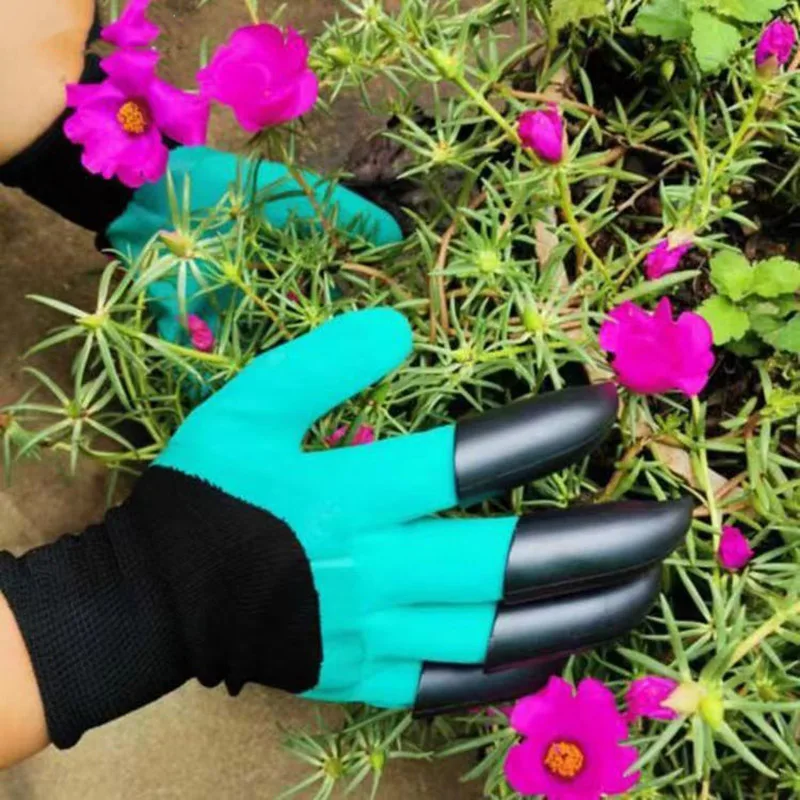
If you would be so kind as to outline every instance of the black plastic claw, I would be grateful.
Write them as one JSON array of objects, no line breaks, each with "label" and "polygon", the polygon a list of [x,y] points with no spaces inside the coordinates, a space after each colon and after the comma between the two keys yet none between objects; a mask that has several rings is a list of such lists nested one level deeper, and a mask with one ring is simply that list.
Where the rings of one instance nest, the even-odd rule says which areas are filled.
[{"label": "black plastic claw", "polygon": [[414,708],[414,716],[425,716],[478,706],[496,704],[513,700],[536,691],[543,686],[551,675],[560,673],[566,659],[560,658],[543,661],[522,667],[488,673],[479,665],[458,665],[430,663],[424,665]]},{"label": "black plastic claw", "polygon": [[669,555],[681,541],[690,525],[693,504],[690,498],[672,502],[628,502],[542,511],[520,518],[507,560],[503,599],[508,603],[520,603],[542,598],[584,591],[623,579],[626,574],[638,573]]},{"label": "black plastic claw", "polygon": [[459,501],[465,503],[520,485],[566,466],[592,450],[605,438],[615,421],[617,413],[617,393],[614,384],[577,387],[541,395],[533,399],[495,409],[485,414],[457,423],[455,453],[455,471]]},{"label": "black plastic claw", "polygon": [[634,627],[645,617],[660,588],[660,565],[620,585],[574,595],[514,606],[502,605],[498,611],[490,640],[486,662],[487,669],[502,669],[547,657],[567,654],[598,645],[616,638]]}]

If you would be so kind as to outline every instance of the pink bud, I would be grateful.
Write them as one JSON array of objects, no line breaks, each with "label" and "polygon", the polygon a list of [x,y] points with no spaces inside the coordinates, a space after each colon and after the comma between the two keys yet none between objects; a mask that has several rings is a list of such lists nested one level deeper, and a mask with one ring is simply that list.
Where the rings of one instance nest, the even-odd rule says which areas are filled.
[{"label": "pink bud", "polygon": [[772,60],[775,67],[786,64],[797,41],[797,32],[794,25],[778,19],[769,24],[762,33],[757,46],[755,57],[755,62],[758,67],[765,65],[768,61]]},{"label": "pink bud", "polygon": [[679,265],[682,258],[692,247],[692,241],[684,241],[673,247],[668,239],[663,239],[647,256],[645,262],[645,274],[649,280],[654,280],[674,271]]},{"label": "pink bud", "polygon": [[[368,425],[360,425],[357,430],[353,438],[351,444],[356,445],[369,444],[375,441],[374,429]],[[339,427],[334,433],[327,437],[326,442],[330,445],[335,445],[345,438],[351,426],[345,425]]]},{"label": "pink bud", "polygon": [[551,163],[559,163],[563,159],[565,151],[565,134],[564,121],[560,110],[555,104],[551,104],[546,110],[529,111],[525,112],[520,116],[518,124],[518,132],[524,146],[533,150],[539,158]]},{"label": "pink bud", "polygon": [[671,679],[658,676],[646,676],[632,681],[626,693],[625,698],[628,709],[626,716],[630,722],[640,717],[658,720],[671,720],[677,717],[676,711],[662,705],[678,686],[677,682]]},{"label": "pink bud", "polygon": [[187,325],[192,345],[196,349],[203,352],[208,352],[212,350],[215,344],[215,338],[211,329],[205,321],[196,315],[190,313],[187,318]]},{"label": "pink bud", "polygon": [[731,526],[723,526],[721,538],[717,554],[719,562],[724,568],[730,571],[739,571],[753,558],[754,552],[747,539],[738,528]]}]

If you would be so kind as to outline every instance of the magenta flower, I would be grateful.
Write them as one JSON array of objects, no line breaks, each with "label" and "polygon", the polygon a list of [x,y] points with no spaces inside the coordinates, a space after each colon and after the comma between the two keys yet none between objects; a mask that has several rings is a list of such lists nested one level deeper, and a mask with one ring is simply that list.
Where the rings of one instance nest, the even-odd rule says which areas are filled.
[{"label": "magenta flower", "polygon": [[[368,425],[360,425],[357,430],[352,440],[351,444],[356,445],[369,444],[375,441],[374,429]],[[330,445],[334,445],[344,439],[350,428],[347,424],[338,428],[334,433],[327,437],[326,442]]]},{"label": "magenta flower", "polygon": [[555,104],[551,104],[546,110],[526,111],[520,116],[518,124],[518,132],[524,146],[533,150],[539,158],[552,163],[558,163],[563,159],[565,151],[565,134],[564,121],[560,110]]},{"label": "magenta flower", "polygon": [[285,34],[279,27],[267,24],[242,27],[234,32],[227,43],[218,48],[208,65],[198,73],[197,78],[204,96],[231,107],[239,123],[246,131],[254,133],[266,127],[284,123],[302,115],[313,107],[318,97],[318,79],[308,66],[308,46],[300,35],[290,27]]},{"label": "magenta flower", "polygon": [[677,714],[673,709],[662,705],[678,686],[677,682],[671,679],[658,676],[645,676],[631,682],[625,696],[627,708],[626,719],[631,722],[639,718],[647,718],[657,720],[671,720],[676,718]]},{"label": "magenta flower", "polygon": [[101,32],[101,38],[108,42],[121,47],[135,47],[151,45],[160,34],[160,28],[145,17],[151,0],[130,0],[122,13],[116,21],[104,27]]},{"label": "magenta flower", "polygon": [[72,84],[67,86],[67,105],[76,111],[64,123],[65,134],[72,142],[83,145],[82,163],[88,171],[108,179],[116,177],[128,187],[136,188],[161,178],[167,169],[168,150],[163,140],[164,135],[185,145],[205,144],[209,114],[209,103],[204,99],[177,89],[156,76],[155,71],[159,56],[155,51],[118,50],[100,63],[109,78],[99,84]]},{"label": "magenta flower", "polygon": [[637,749],[620,744],[629,736],[627,724],[617,709],[613,693],[599,681],[589,678],[582,680],[575,693],[572,686],[559,677],[552,677],[541,691],[517,701],[510,717],[510,725],[526,738],[510,749],[505,762],[505,775],[511,787],[522,795],[543,795],[550,800],[594,800],[602,795],[624,793],[639,781],[639,773],[625,774],[637,758]]},{"label": "magenta flower", "polygon": [[754,552],[747,539],[738,528],[731,526],[723,526],[722,533],[717,554],[718,560],[722,567],[730,571],[739,571],[753,558]]},{"label": "magenta flower", "polygon": [[769,24],[762,33],[757,46],[755,57],[755,64],[760,67],[772,59],[775,67],[786,64],[797,41],[797,32],[794,25],[778,19]]},{"label": "magenta flower", "polygon": [[612,365],[621,384],[635,392],[643,394],[654,394],[677,390],[689,396],[697,395],[705,386],[715,359],[712,350],[712,331],[706,320],[692,312],[683,312],[674,322],[669,298],[662,298],[654,312],[650,313],[629,301],[613,309],[599,330],[599,342],[602,348],[614,355]]},{"label": "magenta flower", "polygon": [[648,254],[645,260],[645,272],[648,279],[654,280],[674,271],[679,265],[682,258],[692,247],[692,241],[686,241],[671,247],[668,239],[664,239],[652,250]]},{"label": "magenta flower", "polygon": [[190,313],[187,317],[187,325],[192,345],[196,350],[204,352],[209,352],[214,348],[215,342],[215,337],[210,327],[203,319],[198,316]]}]

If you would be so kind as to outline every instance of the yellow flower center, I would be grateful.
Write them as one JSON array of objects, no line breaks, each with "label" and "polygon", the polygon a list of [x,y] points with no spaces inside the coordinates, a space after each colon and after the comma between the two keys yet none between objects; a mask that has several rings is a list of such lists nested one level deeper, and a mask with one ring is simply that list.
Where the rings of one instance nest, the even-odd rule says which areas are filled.
[{"label": "yellow flower center", "polygon": [[552,774],[560,778],[571,779],[575,777],[582,771],[585,761],[584,753],[576,743],[565,741],[556,741],[549,746],[544,759],[544,765]]},{"label": "yellow flower center", "polygon": [[124,103],[120,108],[117,114],[117,120],[125,132],[132,134],[139,135],[145,133],[150,123],[149,115],[146,109],[135,101],[130,100]]}]

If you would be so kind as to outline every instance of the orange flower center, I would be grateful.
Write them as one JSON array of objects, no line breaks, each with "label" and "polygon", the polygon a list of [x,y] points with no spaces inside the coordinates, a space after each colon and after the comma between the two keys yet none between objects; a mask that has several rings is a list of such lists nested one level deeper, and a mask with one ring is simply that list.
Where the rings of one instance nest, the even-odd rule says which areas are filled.
[{"label": "orange flower center", "polygon": [[544,759],[544,766],[554,775],[563,779],[571,779],[577,776],[583,769],[585,762],[585,756],[579,746],[572,742],[566,741],[556,741],[549,746]]},{"label": "orange flower center", "polygon": [[124,103],[120,108],[117,114],[117,120],[125,132],[132,134],[139,135],[145,133],[150,123],[149,115],[146,109],[135,101],[131,100]]}]

